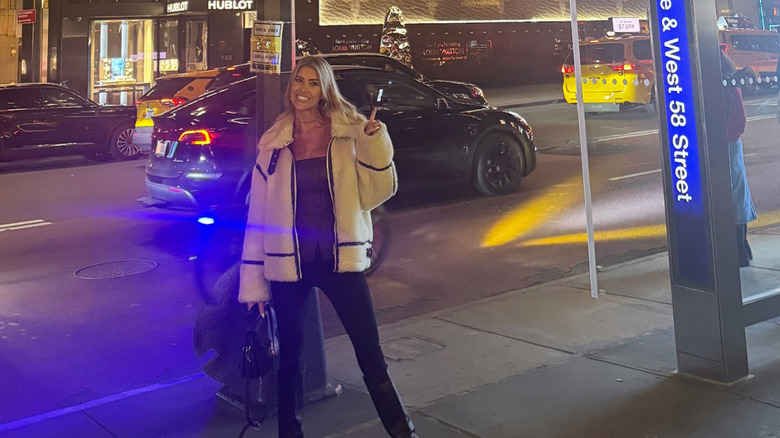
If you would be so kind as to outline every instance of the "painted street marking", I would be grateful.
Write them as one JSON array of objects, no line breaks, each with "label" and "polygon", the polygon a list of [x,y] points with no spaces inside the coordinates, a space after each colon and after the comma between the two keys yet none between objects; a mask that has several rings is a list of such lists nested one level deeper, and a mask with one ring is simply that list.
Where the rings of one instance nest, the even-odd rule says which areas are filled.
[{"label": "painted street marking", "polygon": [[747,121],[755,121],[769,119],[774,119],[778,117],[774,114],[770,115],[765,115],[751,116],[746,118]]},{"label": "painted street marking", "polygon": [[53,224],[50,222],[48,222],[43,219],[36,219],[34,220],[4,224],[0,224],[0,232],[9,231],[13,231],[44,226]]},{"label": "painted street marking", "polygon": [[650,174],[657,173],[661,172],[661,169],[657,169],[653,170],[642,172],[635,173],[626,175],[609,178],[609,181],[616,181],[635,177],[642,176]]},{"label": "painted street marking", "polygon": [[[622,134],[618,134],[607,136],[599,137],[589,140],[594,143],[609,141],[621,139],[632,138],[638,137],[658,134],[658,129],[651,129],[653,130],[638,131]],[[770,119],[775,119],[777,116],[773,114],[771,115],[760,115],[748,117],[745,119],[749,122],[752,121],[756,121]]]},{"label": "painted street marking", "polygon": [[620,139],[627,138],[631,138],[650,135],[654,135],[658,134],[658,129],[652,129],[654,130],[639,131],[623,134],[618,134],[609,136],[599,137],[595,138],[590,141],[594,142],[601,142]]},{"label": "painted street marking", "polygon": [[0,432],[3,432],[24,427],[66,415],[71,413],[93,408],[99,406],[145,393],[162,389],[197,380],[205,376],[205,373],[182,378],[176,381],[162,384],[153,384],[142,388],[131,390],[99,399],[83,403],[79,405],[67,407],[60,409],[2,424],[0,424]]}]

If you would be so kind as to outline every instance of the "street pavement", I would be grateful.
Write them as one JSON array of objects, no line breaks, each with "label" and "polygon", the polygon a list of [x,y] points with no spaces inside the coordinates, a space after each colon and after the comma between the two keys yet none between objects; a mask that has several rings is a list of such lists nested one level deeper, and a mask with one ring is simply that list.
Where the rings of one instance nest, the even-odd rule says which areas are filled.
[{"label": "street pavement", "polygon": [[[667,253],[660,253],[599,269],[599,287],[611,293],[591,298],[587,273],[509,292],[464,305],[381,326],[380,334],[391,372],[422,438],[587,437],[610,438],[706,438],[780,437],[780,356],[777,348],[780,337],[780,319],[763,322],[746,329],[752,378],[729,387],[677,375]],[[0,438],[25,437],[237,437],[245,421],[242,412],[214,397],[221,385],[199,373],[184,379],[167,382],[0,425]],[[308,404],[303,415],[307,438],[382,437],[384,433],[365,390],[346,335],[325,340],[328,375],[335,386],[343,388],[340,395]],[[755,257],[750,267],[740,269],[744,279],[758,272],[780,276],[780,226],[750,229],[749,236]],[[277,436],[273,417],[258,431],[249,431],[245,436]],[[553,87],[536,87],[536,102],[555,101]],[[498,107],[497,102],[486,89],[487,98]]]}]

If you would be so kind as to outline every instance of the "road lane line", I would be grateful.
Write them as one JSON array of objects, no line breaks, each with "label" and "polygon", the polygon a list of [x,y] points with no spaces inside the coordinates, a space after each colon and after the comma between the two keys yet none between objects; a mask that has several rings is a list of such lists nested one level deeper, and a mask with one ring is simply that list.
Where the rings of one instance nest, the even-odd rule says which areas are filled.
[{"label": "road lane line", "polygon": [[4,224],[0,224],[0,229],[3,228],[7,228],[24,225],[37,223],[44,222],[44,219],[34,219],[36,220],[31,220],[27,221],[12,223]]},{"label": "road lane line", "polygon": [[25,229],[38,227],[43,226],[52,225],[52,223],[44,220],[45,219],[36,219],[34,220],[27,221],[5,224],[0,224],[0,232],[21,230]]},{"label": "road lane line", "polygon": [[593,142],[600,142],[619,139],[628,138],[638,137],[643,136],[654,135],[658,133],[658,129],[652,129],[654,130],[639,131],[622,134],[611,135],[611,136],[598,137],[591,140]]},{"label": "road lane line", "polygon": [[625,175],[609,178],[609,181],[615,181],[641,176],[661,172],[661,169],[657,169],[653,170],[641,172]]},{"label": "road lane line", "polygon": [[751,116],[746,118],[747,121],[754,121],[768,119],[775,119],[777,116],[774,114],[770,115],[765,115]]},{"label": "road lane line", "polygon": [[6,423],[0,425],[0,433],[38,423],[63,416],[71,413],[93,408],[99,406],[145,393],[186,383],[205,377],[205,373],[192,376],[188,376],[172,382],[154,384],[144,387],[105,397],[73,406],[67,407],[37,415],[32,416]]},{"label": "road lane line", "polygon": [[7,230],[12,231],[25,229],[32,228],[49,225],[53,225],[52,224],[51,222],[40,222],[42,223],[38,223],[26,225],[15,227],[10,227],[5,230]]},{"label": "road lane line", "polygon": [[[599,137],[589,140],[594,143],[614,140],[638,137],[658,134],[658,129],[651,129],[653,130],[638,131],[622,134],[618,134],[607,136]],[[773,114],[771,115],[761,115],[748,117],[745,119],[749,122],[752,121],[756,121],[769,119],[773,119],[777,117],[777,116]]]}]

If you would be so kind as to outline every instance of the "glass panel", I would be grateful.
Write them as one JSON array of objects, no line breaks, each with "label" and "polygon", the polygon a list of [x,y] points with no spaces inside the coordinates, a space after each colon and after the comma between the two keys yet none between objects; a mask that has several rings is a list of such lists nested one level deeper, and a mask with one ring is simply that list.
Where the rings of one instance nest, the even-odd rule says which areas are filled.
[{"label": "glass panel", "polygon": [[41,91],[43,98],[44,105],[49,108],[54,107],[66,108],[81,107],[88,105],[88,104],[85,100],[78,96],[65,90],[50,88],[42,88]]},{"label": "glass panel", "polygon": [[206,43],[207,34],[206,27],[206,20],[202,21],[187,21],[186,26],[186,70],[204,70],[207,68]]},{"label": "glass panel", "polygon": [[131,104],[149,88],[154,76],[153,61],[154,47],[153,20],[102,20],[93,22],[91,45],[91,77],[92,81],[91,94],[92,98],[101,104]]},{"label": "glass panel", "polygon": [[737,253],[743,300],[749,302],[780,293],[780,261],[771,251],[780,245],[780,204],[777,200],[776,166],[774,162],[776,154],[777,106],[777,49],[780,36],[775,32],[752,28],[721,26],[719,33],[722,62],[721,68],[726,115],[725,127],[727,136],[730,171],[731,195],[735,211],[735,230],[737,241]]},{"label": "glass panel", "polygon": [[[619,264],[642,257],[649,257],[648,262],[635,265],[634,269],[648,269],[647,275],[669,278],[668,266],[664,198],[661,164],[662,160],[655,103],[653,54],[646,16],[621,17],[623,27],[613,25],[613,21],[596,9],[594,3],[577,1],[578,16],[599,18],[579,22],[577,31],[580,57],[581,108],[585,124],[585,140],[576,135],[579,156],[583,151],[579,147],[587,148],[588,163],[585,167],[589,176],[598,288],[607,293],[671,303],[670,290],[645,290],[621,282],[617,270]],[[562,68],[564,96],[575,112],[577,108],[577,83],[574,57],[571,50]],[[581,237],[582,245],[587,244],[584,232]],[[625,27],[625,21],[632,21],[633,25]],[[586,214],[582,214],[583,230]]]},{"label": "glass panel", "polygon": [[36,96],[37,92],[26,89],[7,89],[5,90],[0,90],[0,110],[26,109],[39,107],[36,97],[40,100],[40,96]]},{"label": "glass panel", "polygon": [[159,64],[159,76],[170,74],[179,72],[179,51],[178,30],[179,20],[165,20],[161,22],[160,29]]}]

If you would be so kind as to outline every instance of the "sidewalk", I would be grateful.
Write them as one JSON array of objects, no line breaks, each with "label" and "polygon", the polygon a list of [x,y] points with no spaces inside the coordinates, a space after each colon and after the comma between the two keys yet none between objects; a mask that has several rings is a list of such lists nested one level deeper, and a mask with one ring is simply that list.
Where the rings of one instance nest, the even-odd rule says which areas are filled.
[{"label": "sidewalk", "polygon": [[[590,298],[587,273],[485,299],[474,303],[380,327],[383,348],[400,391],[423,438],[595,437],[602,438],[706,438],[780,437],[780,356],[777,352],[780,321],[763,322],[747,329],[752,379],[729,388],[677,376],[667,256],[663,253],[608,267],[599,273],[599,287],[607,292],[597,299]],[[220,385],[202,375],[193,378],[139,394],[125,394],[112,402],[74,408],[72,412],[1,433],[0,437],[236,437],[243,426],[243,414],[214,401]],[[347,337],[341,336],[326,341],[329,376],[345,388],[340,396],[306,406],[304,414],[307,438],[385,437],[361,380]],[[758,272],[779,271],[780,225],[751,232],[750,237],[756,257],[751,267],[742,269],[744,279]],[[261,432],[250,432],[248,436],[276,437],[275,420],[271,417]]]}]

